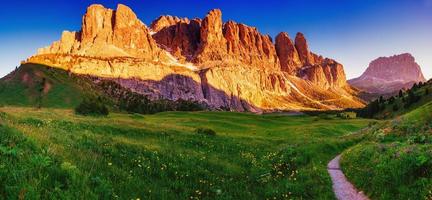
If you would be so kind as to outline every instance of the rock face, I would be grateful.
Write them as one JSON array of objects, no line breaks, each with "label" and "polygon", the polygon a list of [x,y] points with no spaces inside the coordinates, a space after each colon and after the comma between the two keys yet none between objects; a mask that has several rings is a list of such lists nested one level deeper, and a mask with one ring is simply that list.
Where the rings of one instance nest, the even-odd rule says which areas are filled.
[{"label": "rock face", "polygon": [[278,34],[276,38],[276,44],[275,44],[278,57],[280,61],[281,69],[281,70],[289,73],[294,75],[296,74],[298,70],[303,64],[300,59],[298,52],[294,44],[287,33],[285,32],[281,32],[283,33]]},{"label": "rock face", "polygon": [[256,28],[247,26],[247,25],[237,23],[232,21],[228,21],[224,26],[224,36],[227,42],[227,51],[231,59],[236,60],[249,65],[262,67],[263,68],[278,68],[279,66],[278,58],[276,52],[275,46],[273,45],[272,40],[269,35],[261,35]]},{"label": "rock face", "polygon": [[314,57],[309,50],[309,47],[307,42],[306,39],[302,33],[298,33],[296,36],[295,41],[295,46],[298,52],[300,60],[303,65],[314,65],[315,63]]},{"label": "rock face", "polygon": [[222,28],[223,24],[222,19],[222,13],[219,9],[214,9],[209,12],[206,17],[202,20],[200,32],[200,44],[197,52],[196,53],[196,63],[203,63],[207,61],[219,60],[223,60],[226,53],[226,41],[224,37]]},{"label": "rock face", "polygon": [[406,89],[411,87],[415,83],[421,82],[425,82],[426,80],[423,75],[420,66],[415,62],[415,58],[409,53],[404,54],[391,56],[392,57],[381,57],[375,60],[370,63],[367,69],[360,77],[353,79],[349,81],[352,85],[360,89],[370,93],[387,94],[395,92],[401,89]]},{"label": "rock face", "polygon": [[181,98],[202,101],[214,108],[227,108],[238,111],[307,110],[329,110],[363,106],[362,101],[353,96],[355,93],[346,82],[343,66],[332,59],[324,58],[311,52],[303,34],[298,33],[293,44],[287,33],[279,33],[274,44],[270,36],[261,34],[256,28],[232,21],[223,23],[221,11],[217,9],[210,11],[204,19],[190,19],[167,16],[157,18],[148,29],[127,6],[119,5],[116,10],[107,9],[100,5],[91,5],[83,18],[82,29],[77,32],[64,32],[61,39],[50,46],[39,50],[37,55],[30,57],[27,62],[43,64],[67,70],[73,73],[89,75],[115,80],[124,86],[137,92],[145,94],[155,99],[163,98],[175,100]]},{"label": "rock face", "polygon": [[147,59],[151,59],[158,58],[162,52],[158,47],[156,43],[152,38],[146,26],[139,20],[131,9],[126,6],[119,4],[116,11],[104,8],[102,5],[93,5],[88,8],[86,13],[83,18],[82,23],[82,30],[78,32],[64,32],[60,41],[55,43],[51,46],[39,50],[38,54],[69,54],[90,56],[99,57],[135,57]]},{"label": "rock face", "polygon": [[172,54],[179,59],[183,61],[189,61],[193,59],[198,47],[200,40],[200,32],[201,20],[197,19],[189,20],[186,18],[181,19],[176,17],[168,16],[162,16],[156,20],[152,24],[152,30],[158,32],[154,32],[153,37],[157,42],[159,46]]}]

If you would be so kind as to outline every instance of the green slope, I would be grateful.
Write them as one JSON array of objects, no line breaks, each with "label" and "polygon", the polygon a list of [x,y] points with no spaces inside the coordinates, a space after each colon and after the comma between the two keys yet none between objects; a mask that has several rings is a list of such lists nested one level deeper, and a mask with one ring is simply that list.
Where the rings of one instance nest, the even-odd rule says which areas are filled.
[{"label": "green slope", "polygon": [[0,80],[0,105],[11,105],[37,107],[40,103],[42,107],[67,108],[72,108],[79,104],[84,97],[89,95],[104,96],[99,87],[94,84],[89,78],[74,75],[62,70],[36,64],[24,64],[8,75]]},{"label": "green slope", "polygon": [[[416,87],[414,87],[402,93],[402,96],[396,95],[392,97],[384,98],[382,102],[378,99],[372,102],[365,108],[359,111],[359,115],[365,117],[371,117],[379,119],[390,119],[410,112],[432,101],[432,79],[429,82],[423,83]],[[410,98],[413,96],[415,96],[416,100],[410,102]],[[413,94],[410,97],[409,93]]]},{"label": "green slope", "polygon": [[34,107],[57,108],[75,108],[84,98],[95,97],[101,98],[103,103],[111,110],[121,110],[129,112],[146,114],[167,111],[195,111],[207,109],[206,105],[199,102],[188,100],[175,100],[177,101],[163,99],[157,100],[150,100],[147,96],[133,92],[129,89],[123,87],[116,82],[108,79],[98,79],[97,84],[92,77],[86,76],[76,75],[63,70],[36,64],[24,64],[8,75],[0,80],[0,106],[17,106]]},{"label": "green slope", "polygon": [[430,101],[397,118],[381,123],[369,130],[368,139],[360,144],[344,152],[341,163],[343,170],[349,178],[361,189],[374,199],[432,199],[432,102]]}]

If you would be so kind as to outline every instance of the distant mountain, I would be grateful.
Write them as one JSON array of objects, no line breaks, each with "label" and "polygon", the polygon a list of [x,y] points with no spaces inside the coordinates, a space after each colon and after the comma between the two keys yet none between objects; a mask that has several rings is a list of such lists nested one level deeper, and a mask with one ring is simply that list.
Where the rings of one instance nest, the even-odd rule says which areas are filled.
[{"label": "distant mountain", "polygon": [[150,96],[155,99],[185,99],[203,102],[213,108],[226,108],[237,111],[251,111],[255,112],[279,110],[331,110],[364,107],[363,102],[355,96],[357,92],[347,84],[343,66],[334,60],[320,56],[310,52],[308,44],[303,34],[298,33],[293,43],[287,33],[279,33],[274,43],[270,36],[261,34],[256,28],[232,21],[222,22],[222,11],[217,9],[210,11],[204,19],[190,19],[167,16],[161,16],[152,23],[150,28],[141,22],[130,8],[119,4],[116,10],[107,9],[101,5],[91,5],[82,19],[82,30],[75,32],[64,31],[60,40],[45,48],[40,49],[38,54],[28,59],[25,63],[36,63],[62,69],[77,74],[89,75],[103,78],[114,79],[123,86],[136,92]]},{"label": "distant mountain", "polygon": [[425,82],[426,80],[423,75],[420,66],[415,62],[415,58],[411,54],[405,53],[406,54],[397,55],[389,57],[381,57],[371,62],[369,66],[365,72],[359,77],[348,81],[351,85],[369,93],[382,94],[390,94],[398,91],[401,89],[406,89],[411,88],[414,83]]}]

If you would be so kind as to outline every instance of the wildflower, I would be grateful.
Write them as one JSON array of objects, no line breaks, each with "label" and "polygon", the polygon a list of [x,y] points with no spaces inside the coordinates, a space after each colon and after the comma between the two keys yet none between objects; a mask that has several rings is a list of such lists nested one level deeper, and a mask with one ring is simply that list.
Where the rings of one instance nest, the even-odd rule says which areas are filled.
[{"label": "wildflower", "polygon": [[110,162],[109,161],[108,166],[112,166],[112,163]]}]

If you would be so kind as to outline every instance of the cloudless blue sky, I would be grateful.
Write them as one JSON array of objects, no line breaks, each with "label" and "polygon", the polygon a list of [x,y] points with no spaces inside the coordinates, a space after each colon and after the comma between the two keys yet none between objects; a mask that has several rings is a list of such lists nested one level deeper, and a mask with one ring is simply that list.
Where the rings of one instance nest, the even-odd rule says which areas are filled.
[{"label": "cloudless blue sky", "polygon": [[303,32],[308,39],[311,50],[326,57],[333,58],[345,65],[347,76],[351,78],[358,76],[364,71],[370,61],[378,57],[408,52],[413,54],[416,58],[427,78],[432,78],[432,0],[262,0],[177,0],[126,0],[120,1],[96,0],[40,0],[36,1],[23,0],[19,1],[3,1],[0,16],[0,77],[4,76],[18,65],[20,61],[36,53],[37,49],[48,45],[59,38],[63,30],[80,30],[82,16],[88,6],[94,3],[98,3],[110,8],[115,8],[118,3],[126,4],[133,9],[141,20],[147,25],[158,16],[166,14],[191,18],[198,17],[202,18],[210,9],[217,8],[222,9],[224,21],[232,20],[257,27],[260,32],[274,36],[282,31],[288,32],[293,38],[297,32]]}]

